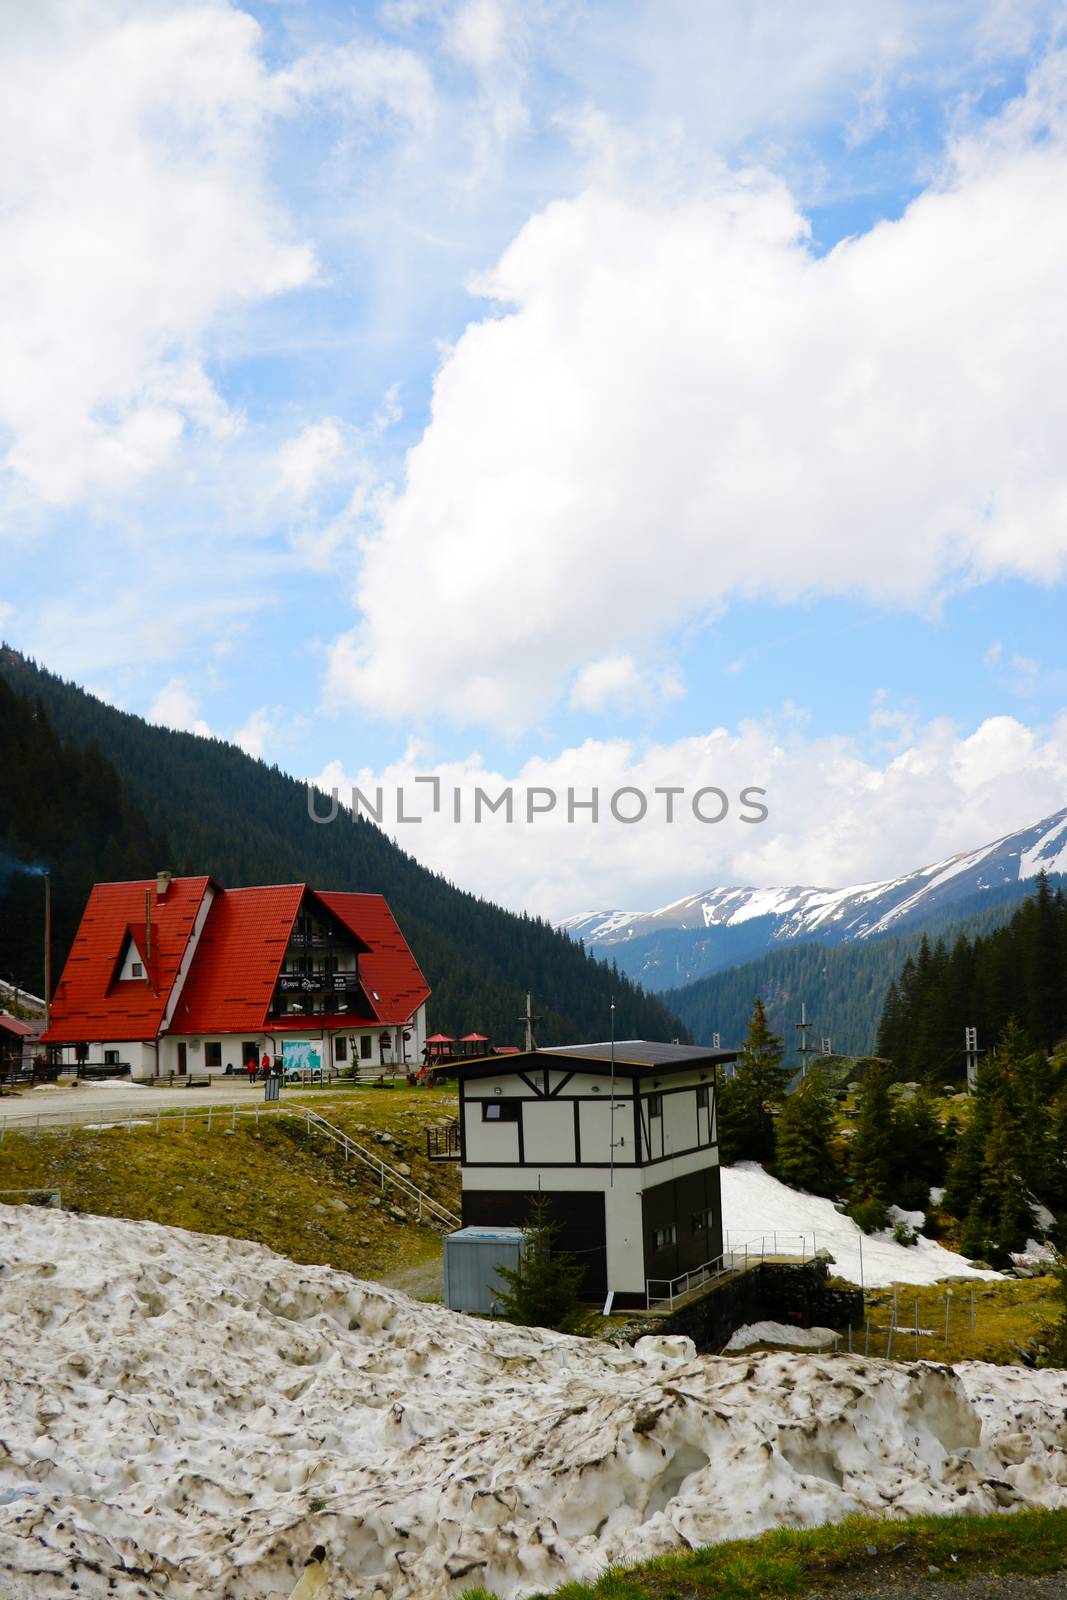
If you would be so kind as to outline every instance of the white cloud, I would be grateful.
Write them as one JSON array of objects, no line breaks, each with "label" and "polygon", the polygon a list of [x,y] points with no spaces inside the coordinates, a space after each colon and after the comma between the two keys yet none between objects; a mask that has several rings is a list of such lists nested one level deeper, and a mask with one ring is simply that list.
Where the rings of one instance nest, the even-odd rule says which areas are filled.
[{"label": "white cloud", "polygon": [[273,719],[267,707],[260,707],[252,712],[246,721],[233,735],[233,742],[253,758],[262,758],[267,746],[276,736],[276,730]]},{"label": "white cloud", "polygon": [[570,708],[599,713],[611,708],[647,707],[682,698],[684,690],[680,677],[671,669],[643,669],[629,654],[612,654],[589,663],[578,674],[570,693]]},{"label": "white cloud", "polygon": [[[451,763],[434,763],[427,748],[412,743],[401,760],[382,770],[345,773],[340,761],[330,764],[315,780],[325,792],[336,785],[345,801],[354,782],[370,798],[383,785],[384,826],[423,861],[467,888],[511,906],[557,918],[585,908],[647,910],[689,892],[721,884],[839,886],[889,877],[979,845],[1062,808],[1067,790],[1067,713],[1046,728],[1029,727],[1013,718],[995,716],[964,732],[945,719],[914,728],[908,746],[873,757],[862,742],[842,737],[807,738],[801,720],[787,714],[774,723],[750,723],[664,744],[592,739],[548,757],[530,759],[512,773],[492,770],[475,754]],[[727,817],[719,824],[700,824],[691,815],[691,796],[702,784],[721,787],[732,803]],[[624,826],[610,819],[609,797],[627,784],[641,790],[650,800],[646,821]],[[495,797],[509,784],[515,786],[516,822],[484,812],[480,825],[472,825],[475,786]],[[767,789],[768,821],[757,824],[741,822],[740,791],[751,784]],[[523,791],[530,785],[551,788],[559,798],[551,813],[525,823]],[[580,809],[567,821],[567,789],[588,800],[594,785],[600,790],[600,821],[594,826]],[[672,824],[664,821],[666,802],[654,789],[671,785],[684,787]],[[404,785],[406,811],[425,815],[421,824],[396,823],[395,786]],[[431,789],[412,780],[433,773],[442,779],[441,810],[433,815]],[[461,826],[451,821],[454,787],[463,790]]]},{"label": "white cloud", "polygon": [[[783,185],[761,172],[734,173],[680,201],[600,188],[549,207],[526,225],[480,288],[506,311],[471,326],[445,359],[435,385],[431,424],[407,461],[406,481],[366,545],[357,595],[361,622],[333,646],[329,693],[394,719],[441,710],[458,721],[513,728],[542,715],[574,672],[611,652],[644,653],[670,629],[736,597],[863,593],[888,603],[925,608],[950,584],[1012,574],[1044,583],[1060,577],[1067,548],[1067,304],[1061,291],[1067,262],[1067,56],[1052,56],[1033,77],[1027,95],[993,123],[956,141],[940,175],[896,223],[883,223],[818,260],[809,249],[805,222]],[[464,649],[435,624],[442,612],[464,616]],[[404,596],[406,628],[395,629],[397,596]]]},{"label": "white cloud", "polygon": [[344,425],[337,418],[326,418],[304,428],[299,434],[285,442],[278,450],[276,492],[283,499],[301,506],[327,483],[337,480],[350,449]]},{"label": "white cloud", "polygon": [[199,701],[184,678],[173,677],[160,689],[147,714],[148,721],[179,731],[210,737],[211,729],[199,715]]},{"label": "white cloud", "polygon": [[105,0],[90,6],[47,0],[33,7],[4,7],[0,29],[0,462],[45,502],[65,505],[97,490],[121,491],[168,462],[189,432],[225,439],[243,424],[209,375],[206,347],[219,323],[240,309],[311,283],[317,271],[313,247],[297,237],[268,182],[269,137],[278,118],[298,115],[314,100],[364,120],[383,112],[425,129],[433,109],[427,70],[406,51],[375,45],[318,49],[272,75],[263,60],[261,31],[252,16],[221,0]]}]

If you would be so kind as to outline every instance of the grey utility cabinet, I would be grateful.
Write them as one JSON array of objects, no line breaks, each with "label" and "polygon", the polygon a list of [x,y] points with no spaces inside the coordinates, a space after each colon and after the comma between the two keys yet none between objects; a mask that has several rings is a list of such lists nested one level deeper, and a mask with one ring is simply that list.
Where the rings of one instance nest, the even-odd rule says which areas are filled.
[{"label": "grey utility cabinet", "polygon": [[468,1226],[447,1235],[444,1241],[444,1296],[446,1305],[454,1310],[487,1314],[493,1312],[504,1284],[497,1274],[499,1266],[517,1270],[525,1245],[525,1235],[520,1228]]}]

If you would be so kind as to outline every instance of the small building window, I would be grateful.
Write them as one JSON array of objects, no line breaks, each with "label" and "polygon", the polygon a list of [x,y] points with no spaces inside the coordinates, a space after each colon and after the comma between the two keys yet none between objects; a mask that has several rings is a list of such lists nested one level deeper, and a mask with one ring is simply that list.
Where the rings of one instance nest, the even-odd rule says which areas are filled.
[{"label": "small building window", "polygon": [[103,1052],[103,1061],[105,1065],[117,1065],[119,1062],[119,1051],[116,1049],[105,1049]]},{"label": "small building window", "polygon": [[677,1232],[676,1224],[672,1223],[654,1230],[654,1247],[658,1250],[676,1244]]},{"label": "small building window", "polygon": [[482,1120],[498,1122],[518,1122],[520,1105],[519,1100],[484,1100],[482,1104]]},{"label": "small building window", "polygon": [[360,1053],[361,1059],[369,1059],[372,1054],[372,1039],[368,1034],[360,1037]]},{"label": "small building window", "polygon": [[662,1118],[662,1095],[658,1093],[648,1096],[649,1115],[650,1119]]},{"label": "small building window", "polygon": [[206,1068],[222,1068],[222,1046],[220,1041],[207,1041],[204,1046]]},{"label": "small building window", "polygon": [[698,1110],[706,1110],[709,1106],[709,1092],[707,1084],[698,1087],[696,1091],[696,1101]]},{"label": "small building window", "polygon": [[346,1062],[348,1058],[348,1042],[345,1036],[338,1034],[334,1040],[334,1057],[337,1062]]},{"label": "small building window", "polygon": [[133,978],[142,978],[144,975],[143,964],[135,961],[131,966],[131,973]]},{"label": "small building window", "polygon": [[713,1224],[713,1213],[709,1208],[692,1215],[691,1221],[692,1233],[707,1233],[711,1231]]}]

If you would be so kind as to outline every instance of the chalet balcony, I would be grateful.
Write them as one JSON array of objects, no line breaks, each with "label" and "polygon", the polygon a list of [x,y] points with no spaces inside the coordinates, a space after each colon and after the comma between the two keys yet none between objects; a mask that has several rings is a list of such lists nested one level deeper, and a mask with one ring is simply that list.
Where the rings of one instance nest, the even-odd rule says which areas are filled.
[{"label": "chalet balcony", "polygon": [[278,996],[321,993],[326,992],[346,995],[355,994],[359,984],[358,974],[354,972],[331,972],[324,969],[313,969],[309,971],[284,971],[280,974],[276,992]]},{"label": "chalet balcony", "polygon": [[458,1121],[453,1121],[442,1127],[430,1127],[426,1129],[426,1139],[427,1159],[434,1162],[447,1161],[459,1161],[461,1157],[460,1127]]}]

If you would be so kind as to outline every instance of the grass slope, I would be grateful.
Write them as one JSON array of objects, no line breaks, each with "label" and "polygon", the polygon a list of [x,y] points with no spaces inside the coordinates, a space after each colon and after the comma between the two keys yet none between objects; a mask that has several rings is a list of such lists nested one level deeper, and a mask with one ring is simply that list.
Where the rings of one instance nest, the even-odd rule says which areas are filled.
[{"label": "grass slope", "polygon": [[[395,1189],[381,1189],[369,1167],[344,1159],[337,1148],[289,1118],[238,1119],[232,1133],[225,1113],[215,1113],[211,1130],[191,1114],[184,1134],[173,1122],[158,1134],[150,1127],[45,1132],[35,1137],[7,1133],[0,1148],[0,1189],[58,1188],[65,1209],[136,1220],[149,1220],[201,1232],[258,1241],[298,1262],[330,1265],[363,1277],[379,1278],[438,1254],[439,1236],[417,1221],[409,1204]],[[317,1095],[314,1108],[395,1167],[400,1161],[411,1167],[411,1181],[445,1206],[458,1211],[458,1173],[455,1165],[425,1160],[425,1127],[454,1113],[454,1098],[440,1091],[364,1090],[334,1100]],[[383,1133],[393,1141],[387,1146],[378,1142]]]},{"label": "grass slope", "polygon": [[[692,1552],[667,1556],[628,1570],[612,1568],[594,1585],[568,1584],[554,1591],[552,1600],[772,1600],[816,1591],[843,1597],[876,1596],[889,1580],[922,1593],[923,1583],[931,1578],[1014,1573],[1037,1574],[1067,1572],[1067,1509],[970,1518],[918,1518],[899,1521],[857,1518],[807,1531],[776,1530],[755,1539],[721,1544]],[[496,1600],[484,1590],[469,1590],[463,1600]]]}]

